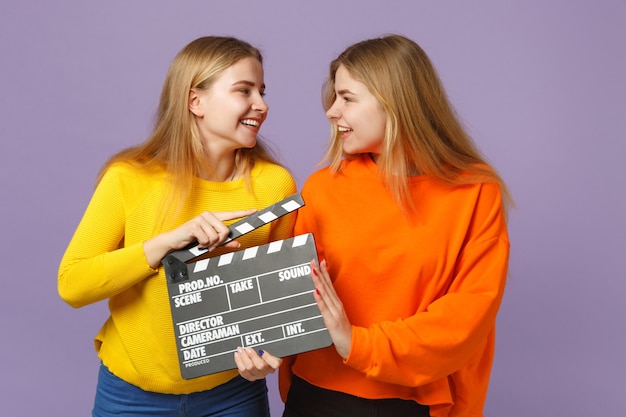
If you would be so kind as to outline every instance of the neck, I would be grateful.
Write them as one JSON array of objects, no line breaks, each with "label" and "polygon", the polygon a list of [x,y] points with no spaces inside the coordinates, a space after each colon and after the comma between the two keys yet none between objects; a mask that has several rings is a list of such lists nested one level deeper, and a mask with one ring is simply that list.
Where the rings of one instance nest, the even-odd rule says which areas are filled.
[{"label": "neck", "polygon": [[205,180],[216,182],[225,182],[232,181],[238,177],[237,169],[233,158],[223,158],[216,161],[207,160],[200,173],[199,172],[199,177]]},{"label": "neck", "polygon": [[[417,168],[413,167],[408,167],[407,177],[412,177],[422,175],[418,170]],[[368,154],[371,160],[372,160],[376,165],[378,160],[379,156],[378,154],[370,153]],[[393,172],[390,174],[397,175],[399,174],[397,172]]]},{"label": "neck", "polygon": [[239,176],[234,166],[228,170],[213,170],[208,168],[203,170],[199,175],[200,178],[208,181],[217,182],[225,182],[232,181],[238,178]]}]

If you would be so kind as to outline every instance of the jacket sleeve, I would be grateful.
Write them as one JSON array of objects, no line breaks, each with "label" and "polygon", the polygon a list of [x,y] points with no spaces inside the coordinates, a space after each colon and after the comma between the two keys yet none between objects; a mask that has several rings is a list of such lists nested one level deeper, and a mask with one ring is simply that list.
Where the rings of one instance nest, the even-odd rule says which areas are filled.
[{"label": "jacket sleeve", "polygon": [[476,358],[478,352],[486,348],[486,344],[495,325],[496,316],[503,295],[508,267],[509,245],[499,188],[491,184],[482,190],[468,234],[468,240],[458,256],[451,284],[445,293],[428,305],[426,309],[408,318],[376,323],[366,328],[354,326],[352,349],[345,363],[372,379],[407,386],[420,386],[440,379],[452,374]]},{"label": "jacket sleeve", "polygon": [[123,247],[123,243],[126,217],[121,187],[118,177],[113,170],[109,170],[99,183],[61,261],[58,272],[58,291],[61,298],[73,307],[81,307],[110,297],[126,289],[156,272],[148,265],[143,248],[143,242]]}]

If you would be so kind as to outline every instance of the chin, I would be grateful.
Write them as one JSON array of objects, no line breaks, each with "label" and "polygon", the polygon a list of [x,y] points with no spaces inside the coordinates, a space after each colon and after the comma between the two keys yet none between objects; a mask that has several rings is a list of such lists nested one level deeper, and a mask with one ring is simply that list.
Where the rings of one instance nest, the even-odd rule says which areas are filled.
[{"label": "chin", "polygon": [[367,152],[366,151],[358,149],[355,149],[351,147],[343,145],[343,152],[346,154],[351,155],[355,155],[363,153]]},{"label": "chin", "polygon": [[256,146],[257,142],[256,138],[252,139],[254,140],[248,140],[240,142],[240,148],[252,148]]}]

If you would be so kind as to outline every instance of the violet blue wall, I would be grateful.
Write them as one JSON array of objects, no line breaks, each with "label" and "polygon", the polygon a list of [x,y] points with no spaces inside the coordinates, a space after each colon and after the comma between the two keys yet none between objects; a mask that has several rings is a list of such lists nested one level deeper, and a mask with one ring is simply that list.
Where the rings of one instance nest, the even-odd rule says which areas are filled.
[{"label": "violet blue wall", "polygon": [[[275,1],[55,0],[3,0],[0,8],[0,182],[1,189],[0,244],[2,290],[0,294],[0,414],[7,416],[89,416],[99,366],[91,341],[107,315],[105,302],[75,310],[62,303],[56,292],[57,265],[89,198],[98,168],[111,153],[144,139],[149,131],[164,75],[173,56],[189,41],[206,34],[234,35],[250,41],[264,51],[270,116],[261,133],[275,144],[301,184],[320,158],[329,129],[320,105],[320,88],[330,60],[352,42],[390,32],[405,34],[421,44],[436,64],[453,102],[474,138],[508,182],[518,205],[509,218],[512,247],[509,285],[500,314],[496,360],[485,415],[496,417],[595,415],[626,416],[626,307],[623,299],[626,292],[626,186],[623,170],[626,153],[626,0],[571,0],[377,1],[355,0]],[[279,416],[283,406],[277,398],[275,377],[269,378],[273,415]]]}]

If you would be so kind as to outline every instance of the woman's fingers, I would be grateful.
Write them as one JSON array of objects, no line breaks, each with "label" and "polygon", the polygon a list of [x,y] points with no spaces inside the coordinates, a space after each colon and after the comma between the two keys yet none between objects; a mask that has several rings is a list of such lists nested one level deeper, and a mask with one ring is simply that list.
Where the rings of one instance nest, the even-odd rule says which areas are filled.
[{"label": "woman's fingers", "polygon": [[[241,210],[230,212],[217,212],[215,213],[205,212],[190,221],[190,241],[196,240],[200,247],[206,248],[210,251],[219,246],[229,236],[230,232],[229,228],[222,222],[248,216],[256,212],[256,210]],[[239,243],[232,243],[227,247],[238,247]]]},{"label": "woman's fingers", "polygon": [[327,270],[325,261],[322,261],[321,265],[318,265],[314,260],[311,263],[313,281],[318,294],[326,307],[333,316],[339,314],[343,307],[337,295]]},{"label": "woman's fingers", "polygon": [[282,359],[276,357],[266,352],[260,351],[258,353],[254,350],[250,348],[243,348],[239,347],[234,355],[234,359],[241,377],[251,381],[264,378],[269,374],[274,372],[282,364]]},{"label": "woman's fingers", "polygon": [[229,220],[233,220],[239,218],[246,217],[253,214],[258,211],[255,209],[248,210],[244,210],[228,212],[218,212],[212,213],[220,222]]},{"label": "woman's fingers", "polygon": [[260,351],[259,353],[264,361],[274,370],[278,369],[281,365],[283,360],[270,354],[269,352]]},{"label": "woman's fingers", "polygon": [[337,351],[344,359],[348,357],[351,348],[352,332],[352,326],[343,307],[343,305],[336,292],[324,261],[318,266],[316,262],[311,262],[312,271],[311,275],[316,289],[314,296],[319,308],[326,326]]}]

